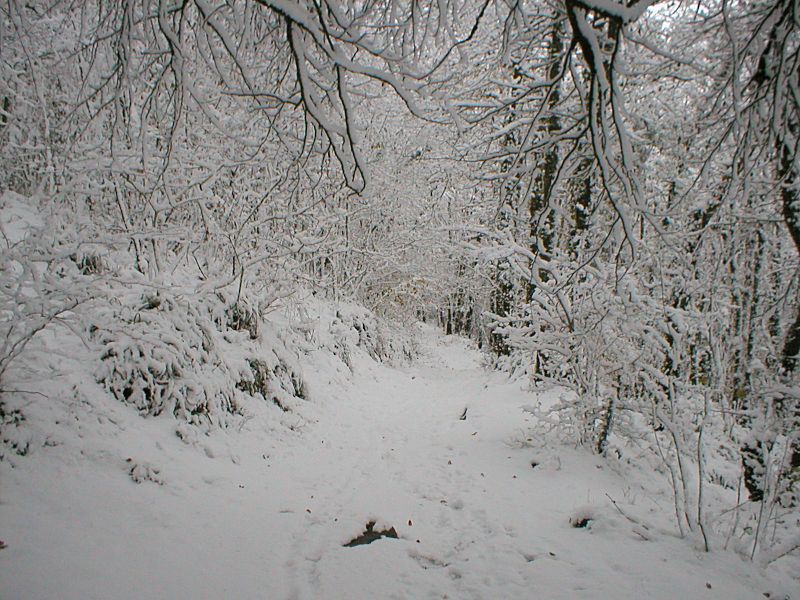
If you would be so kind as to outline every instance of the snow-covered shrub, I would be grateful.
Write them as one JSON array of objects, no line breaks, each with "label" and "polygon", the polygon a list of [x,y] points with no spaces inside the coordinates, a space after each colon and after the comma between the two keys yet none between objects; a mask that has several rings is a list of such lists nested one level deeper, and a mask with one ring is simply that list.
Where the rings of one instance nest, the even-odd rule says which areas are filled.
[{"label": "snow-covered shrub", "polygon": [[279,389],[289,392],[293,396],[302,399],[307,399],[308,393],[304,382],[299,373],[284,363],[280,362],[274,365],[272,371],[273,375],[272,380],[278,385]]},{"label": "snow-covered shrub", "polygon": [[263,324],[258,313],[245,302],[229,303],[222,293],[197,296],[161,293],[133,296],[93,326],[93,336],[102,346],[100,366],[96,373],[97,380],[119,400],[132,405],[145,415],[169,414],[192,423],[227,424],[232,417],[242,414],[244,394],[272,402],[287,412],[296,399],[305,399],[308,394],[299,367],[276,334],[265,340],[257,339]]},{"label": "snow-covered shrub", "polygon": [[218,350],[218,334],[206,305],[172,296],[161,295],[143,297],[136,306],[123,306],[107,323],[96,328],[95,337],[104,346],[97,378],[116,398],[137,408],[142,414],[157,415],[165,411],[188,421],[208,420],[220,424],[225,422],[226,416],[240,411],[234,392],[242,373],[241,365],[231,364]]},{"label": "snow-covered shrub", "polygon": [[353,366],[350,357],[354,348],[359,348],[375,361],[391,363],[409,361],[417,355],[417,350],[411,337],[391,328],[379,318],[368,310],[352,306],[339,306],[329,330],[334,340],[333,352],[349,367]]},{"label": "snow-covered shrub", "polygon": [[242,380],[237,383],[237,388],[253,396],[260,393],[264,398],[268,398],[270,389],[269,385],[271,372],[265,362],[257,359],[249,360],[250,372],[250,376]]},{"label": "snow-covered shrub", "polygon": [[260,316],[257,310],[244,300],[240,299],[232,304],[225,311],[227,319],[227,326],[231,329],[238,331],[247,331],[253,340],[258,339],[259,331]]},{"label": "snow-covered shrub", "polygon": [[597,519],[597,508],[591,505],[584,505],[574,509],[571,514],[569,520],[570,525],[574,528],[590,528],[592,522]]},{"label": "snow-covered shrub", "polygon": [[87,275],[97,275],[103,273],[105,269],[105,266],[102,257],[96,254],[88,253],[73,253],[69,258],[75,263],[82,274]]},{"label": "snow-covered shrub", "polygon": [[144,462],[140,463],[135,461],[131,458],[127,458],[127,462],[129,463],[128,474],[135,483],[140,484],[146,481],[149,481],[164,486],[165,482],[161,474],[161,470],[150,463]]},{"label": "snow-covered shrub", "polygon": [[291,410],[288,401],[292,398],[307,399],[307,392],[305,384],[301,376],[295,370],[281,362],[276,362],[271,368],[264,360],[250,359],[248,363],[250,368],[250,375],[240,381],[236,387],[252,396],[260,395],[264,400],[270,400],[285,412]]},{"label": "snow-covered shrub", "polygon": [[24,435],[20,431],[22,423],[26,420],[20,409],[7,407],[3,402],[0,402],[0,442],[2,442],[2,446],[0,446],[0,460],[2,460],[4,453],[1,448],[4,446],[12,453],[22,456],[27,455],[29,446],[28,442]]}]

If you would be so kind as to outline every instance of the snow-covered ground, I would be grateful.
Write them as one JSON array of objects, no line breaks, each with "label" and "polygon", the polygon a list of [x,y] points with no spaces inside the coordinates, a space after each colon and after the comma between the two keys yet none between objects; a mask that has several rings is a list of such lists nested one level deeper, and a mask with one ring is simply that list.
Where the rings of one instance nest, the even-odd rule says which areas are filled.
[{"label": "snow-covered ground", "polygon": [[[51,431],[25,456],[0,460],[0,537],[8,546],[0,551],[0,596],[3,600],[72,599],[266,599],[273,600],[482,599],[743,599],[800,597],[797,581],[777,562],[768,573],[731,552],[704,553],[691,542],[676,537],[669,522],[671,499],[657,478],[568,447],[545,447],[529,427],[534,417],[523,409],[535,400],[521,383],[480,368],[480,355],[463,340],[420,330],[423,358],[403,368],[378,365],[362,355],[353,357],[352,375],[322,350],[312,356],[311,399],[299,412],[282,413],[276,408],[237,427],[203,436],[167,417],[143,419],[131,408],[107,399],[84,405],[69,405],[31,396],[29,408],[41,425],[49,418]],[[367,545],[346,547],[373,520],[376,530],[394,528],[399,539],[384,538]],[[573,528],[569,520],[592,517],[587,528]]]}]

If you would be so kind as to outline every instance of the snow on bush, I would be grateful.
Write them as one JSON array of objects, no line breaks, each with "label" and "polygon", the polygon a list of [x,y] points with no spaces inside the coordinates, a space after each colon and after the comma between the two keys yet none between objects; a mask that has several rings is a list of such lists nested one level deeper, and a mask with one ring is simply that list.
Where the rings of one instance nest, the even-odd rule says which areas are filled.
[{"label": "snow on bush", "polygon": [[93,327],[93,335],[103,348],[96,377],[118,400],[134,406],[144,415],[170,414],[181,420],[197,424],[206,423],[225,426],[231,418],[242,414],[243,393],[273,402],[286,412],[294,400],[306,398],[307,394],[299,368],[291,363],[288,350],[280,351],[280,344],[259,343],[259,331],[262,325],[259,314],[244,302],[232,303],[221,294],[210,294],[199,297],[163,293],[129,298]]},{"label": "snow on bush", "polygon": [[237,381],[243,377],[244,368],[227,360],[218,350],[219,337],[206,306],[176,297],[163,295],[142,298],[134,305],[124,305],[103,324],[94,328],[94,336],[104,346],[97,378],[118,400],[131,404],[143,414],[156,415],[167,412],[183,420],[196,421],[204,418],[222,424],[226,415],[238,413],[239,407],[233,392]]},{"label": "snow on bush", "polygon": [[293,370],[284,363],[279,361],[271,366],[267,362],[257,359],[250,359],[248,363],[250,367],[250,374],[236,385],[239,389],[253,396],[259,395],[265,399],[269,399],[285,412],[290,411],[293,398],[306,399],[308,395],[305,383],[297,371]]},{"label": "snow on bush", "polygon": [[128,474],[135,483],[140,484],[147,481],[155,483],[159,485],[164,485],[165,482],[161,474],[161,470],[150,463],[144,462],[135,462],[132,458],[128,458],[126,462],[129,462]]},{"label": "snow on bush", "polygon": [[330,350],[352,369],[351,355],[357,347],[376,362],[399,363],[411,360],[417,355],[417,350],[410,336],[404,335],[399,331],[393,329],[373,313],[365,309],[350,305],[340,305],[330,323],[329,332],[332,339]]},{"label": "snow on bush", "polygon": [[27,432],[22,428],[25,418],[20,409],[7,407],[4,403],[0,402],[0,427],[2,446],[0,446],[0,461],[4,457],[3,446],[9,449],[9,451],[21,456],[25,456],[28,452],[30,447],[30,438]]},{"label": "snow on bush", "polygon": [[574,528],[590,528],[592,522],[597,519],[597,509],[591,505],[584,505],[574,509],[569,519],[570,525]]},{"label": "snow on bush", "polygon": [[240,298],[229,306],[225,312],[227,320],[226,325],[233,330],[242,331],[248,331],[251,340],[258,339],[259,331],[260,316],[256,308],[252,307],[247,301]]}]

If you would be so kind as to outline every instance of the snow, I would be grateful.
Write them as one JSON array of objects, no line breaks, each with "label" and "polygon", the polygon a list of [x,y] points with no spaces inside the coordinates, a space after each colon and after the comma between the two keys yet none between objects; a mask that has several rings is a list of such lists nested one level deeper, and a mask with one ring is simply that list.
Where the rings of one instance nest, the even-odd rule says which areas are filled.
[{"label": "snow", "polygon": [[[669,521],[670,495],[648,473],[571,448],[546,446],[532,432],[536,399],[523,382],[481,368],[481,355],[464,340],[418,327],[421,358],[402,367],[376,363],[363,352],[351,353],[352,370],[323,349],[310,354],[304,367],[311,391],[309,403],[287,414],[269,405],[236,428],[204,432],[165,416],[145,419],[100,391],[79,401],[71,392],[83,377],[68,352],[49,361],[61,375],[45,397],[27,397],[30,450],[26,456],[8,455],[0,464],[0,537],[9,547],[0,550],[0,595],[5,600],[187,598],[264,598],[284,600],[575,598],[736,599],[800,597],[800,588],[781,561],[766,571],[730,552],[704,553],[696,543],[676,536]],[[343,546],[362,533],[370,520],[379,530],[394,527],[400,537],[349,548]],[[592,518],[587,528],[572,527],[576,516]]]}]

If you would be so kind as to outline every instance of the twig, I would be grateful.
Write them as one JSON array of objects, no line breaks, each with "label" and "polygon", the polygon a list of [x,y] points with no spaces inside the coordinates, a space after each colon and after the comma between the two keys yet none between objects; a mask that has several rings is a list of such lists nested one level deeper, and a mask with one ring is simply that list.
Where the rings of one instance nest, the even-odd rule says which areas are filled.
[{"label": "twig", "polygon": [[42,398],[49,399],[49,396],[43,393],[37,391],[18,389],[14,389],[0,388],[0,394],[9,393],[22,393],[41,396]]},{"label": "twig", "polygon": [[637,519],[625,513],[613,498],[607,493],[605,493],[606,496],[622,516],[626,518],[630,522],[641,527],[649,532],[649,527]]}]

